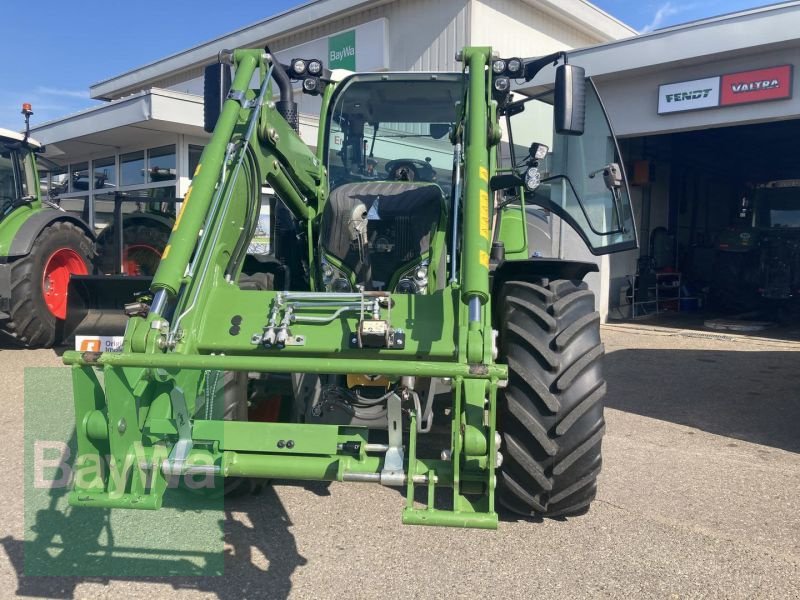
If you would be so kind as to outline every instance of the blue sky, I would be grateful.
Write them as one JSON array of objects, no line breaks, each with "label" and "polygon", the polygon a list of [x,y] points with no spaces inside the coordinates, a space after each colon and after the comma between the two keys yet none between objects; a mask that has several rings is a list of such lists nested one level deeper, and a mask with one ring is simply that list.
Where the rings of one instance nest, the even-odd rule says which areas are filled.
[{"label": "blue sky", "polygon": [[[41,0],[32,4],[16,0],[4,0],[3,14],[5,51],[0,66],[0,126],[20,130],[23,122],[19,113],[22,102],[32,102],[34,110],[33,123],[40,123],[72,113],[95,104],[88,96],[88,86],[101,80],[229,32],[302,3],[302,0],[236,0],[227,4],[208,0],[141,0],[120,2],[105,0]],[[649,30],[771,3],[757,0],[595,0],[596,5],[640,31]]]}]

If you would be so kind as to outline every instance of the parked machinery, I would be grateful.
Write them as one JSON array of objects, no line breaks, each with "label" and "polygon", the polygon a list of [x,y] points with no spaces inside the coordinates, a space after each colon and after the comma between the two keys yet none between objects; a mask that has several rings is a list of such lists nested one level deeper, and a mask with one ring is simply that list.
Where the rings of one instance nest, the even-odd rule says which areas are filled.
[{"label": "parked machinery", "polygon": [[[562,52],[532,60],[497,58],[488,47],[467,47],[459,55],[462,73],[330,73],[317,59],[295,59],[283,66],[266,49],[226,51],[206,73],[206,118],[213,135],[205,149],[146,298],[129,304],[123,352],[66,352],[63,360],[73,366],[78,448],[76,460],[85,465],[107,455],[130,468],[121,479],[101,469],[77,478],[69,501],[76,506],[158,509],[172,476],[223,478],[228,484],[248,477],[371,482],[406,489],[405,523],[494,528],[497,524],[495,498],[520,515],[567,516],[585,511],[595,495],[603,431],[602,347],[594,297],[581,280],[595,265],[555,259],[529,258],[525,201],[535,202],[570,223],[597,254],[633,248],[637,242],[624,176],[617,162],[615,141],[593,87]],[[274,228],[275,255],[284,270],[280,280],[242,274],[248,244],[256,225],[263,186],[271,186],[278,198]],[[322,101],[316,152],[300,140],[292,79]],[[448,446],[428,456],[417,441],[432,428],[438,402],[447,402],[450,433]],[[530,81],[538,71],[559,62],[550,98],[511,95],[511,80]],[[539,127],[514,129],[514,120],[528,110]],[[449,509],[435,505],[437,492],[453,493]],[[414,506],[417,486],[427,488],[427,506]]]},{"label": "parked machinery", "polygon": [[67,311],[67,291],[71,275],[91,273],[94,254],[94,234],[84,221],[42,198],[37,172],[35,156],[42,146],[28,135],[29,119],[33,112],[29,104],[24,104],[23,111],[26,121],[26,134],[0,129],[0,328],[18,343],[28,347],[48,347],[58,339]]}]

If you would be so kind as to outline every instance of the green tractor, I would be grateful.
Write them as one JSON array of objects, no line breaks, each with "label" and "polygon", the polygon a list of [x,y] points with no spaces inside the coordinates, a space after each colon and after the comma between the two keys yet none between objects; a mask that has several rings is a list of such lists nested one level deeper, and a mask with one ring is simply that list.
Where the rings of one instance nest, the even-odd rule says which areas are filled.
[{"label": "green tractor", "polygon": [[[584,277],[597,268],[591,263],[534,257],[528,246],[526,201],[536,203],[572,226],[595,255],[636,248],[636,232],[617,146],[593,84],[561,52],[537,59],[499,58],[487,47],[468,47],[458,54],[462,72],[351,73],[327,70],[320,60],[299,58],[283,66],[266,49],[226,51],[206,72],[205,104],[207,129],[213,129],[150,287],[150,295],[129,303],[122,352],[65,352],[64,363],[72,365],[78,445],[72,506],[158,509],[172,483],[197,479],[228,492],[252,478],[365,482],[401,488],[406,496],[404,523],[489,528],[498,525],[496,500],[512,512],[528,516],[566,516],[584,513],[595,496],[604,430],[601,321]],[[247,249],[257,227],[263,186],[276,193],[271,220],[272,260],[248,262]],[[313,151],[300,140],[294,84],[321,100],[318,143]],[[512,81],[528,81],[549,65],[556,66],[553,90],[530,97],[511,92]],[[449,422],[443,443],[432,450],[426,437],[437,419]],[[417,487],[428,500],[417,505]]]},{"label": "green tractor", "polygon": [[0,329],[18,343],[28,347],[49,347],[58,339],[67,313],[68,287],[72,275],[84,275],[91,272],[94,256],[94,234],[84,221],[43,199],[39,184],[35,154],[41,150],[41,145],[29,137],[27,124],[32,113],[30,105],[25,104],[22,110],[26,120],[26,134],[0,129]]}]

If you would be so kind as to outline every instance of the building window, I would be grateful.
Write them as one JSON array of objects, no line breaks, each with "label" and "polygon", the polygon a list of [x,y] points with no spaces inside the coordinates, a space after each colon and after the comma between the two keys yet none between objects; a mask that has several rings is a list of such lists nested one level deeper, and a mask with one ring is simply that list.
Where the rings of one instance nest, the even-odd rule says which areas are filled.
[{"label": "building window", "polygon": [[94,184],[94,189],[98,190],[107,189],[114,189],[117,183],[116,170],[116,165],[115,156],[93,160]]},{"label": "building window", "polygon": [[90,183],[89,174],[88,162],[83,162],[70,165],[70,192],[88,191]]},{"label": "building window", "polygon": [[144,173],[144,151],[139,151],[120,155],[120,184],[123,186],[143,184],[145,182]]},{"label": "building window", "polygon": [[176,179],[176,154],[174,145],[168,145],[148,150],[148,183],[154,183]]},{"label": "building window", "polygon": [[188,175],[190,179],[193,179],[198,166],[200,164],[200,160],[202,153],[204,149],[204,146],[194,145],[190,144],[188,147],[189,159],[189,171]]}]

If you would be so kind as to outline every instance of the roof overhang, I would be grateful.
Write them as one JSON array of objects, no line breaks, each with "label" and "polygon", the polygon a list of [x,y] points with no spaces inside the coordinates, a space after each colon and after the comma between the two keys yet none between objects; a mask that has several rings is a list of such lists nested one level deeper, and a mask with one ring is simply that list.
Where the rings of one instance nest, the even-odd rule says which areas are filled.
[{"label": "roof overhang", "polygon": [[141,89],[149,84],[170,74],[201,66],[210,62],[223,50],[246,47],[250,47],[261,41],[314,27],[342,13],[349,12],[367,5],[379,3],[381,0],[315,0],[215,39],[156,61],[122,74],[94,84],[90,88],[91,97],[97,99],[107,99],[118,96],[126,91]]},{"label": "roof overhang", "polygon": [[156,135],[165,133],[180,133],[199,136],[206,136],[202,127],[203,119],[203,99],[197,96],[159,89],[150,89],[118,100],[85,110],[64,118],[39,125],[33,129],[46,146],[46,157],[56,160],[64,154],[74,157],[106,150],[113,152],[117,148],[150,144]]},{"label": "roof overhang", "polygon": [[[90,87],[91,98],[107,100],[142,89],[167,76],[205,65],[213,61],[220,51],[234,48],[251,47],[264,41],[309,29],[348,13],[362,11],[365,7],[388,3],[395,0],[316,0],[283,12],[249,26],[111,78],[96,83]],[[523,0],[528,4],[600,39],[618,39],[635,35],[636,31],[585,0]]]},{"label": "roof overhang", "polygon": [[[799,45],[797,33],[800,29],[800,1],[792,1],[689,23],[644,34],[632,38],[609,42],[568,52],[570,62],[585,67],[587,76],[598,78],[620,78],[634,76],[639,73],[706,63],[716,60]],[[554,69],[545,69],[530,83],[520,86],[520,92],[533,93],[551,86],[554,78]]]}]

